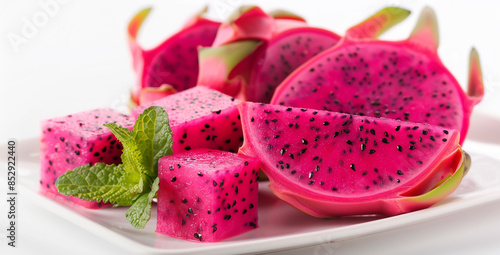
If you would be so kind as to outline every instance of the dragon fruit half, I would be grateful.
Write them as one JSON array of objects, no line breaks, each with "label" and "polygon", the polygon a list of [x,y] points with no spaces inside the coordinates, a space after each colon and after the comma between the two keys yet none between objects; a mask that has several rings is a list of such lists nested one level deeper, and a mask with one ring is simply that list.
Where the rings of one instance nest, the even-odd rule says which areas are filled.
[{"label": "dragon fruit half", "polygon": [[239,153],[261,159],[262,169],[270,179],[270,188],[278,197],[304,212],[317,217],[327,217],[370,214],[394,215],[421,209],[431,206],[453,192],[458,186],[470,164],[470,158],[461,150],[458,131],[425,124],[418,124],[389,119],[361,116],[317,110],[295,108],[277,105],[268,105],[247,102],[239,105],[245,139]]},{"label": "dragon fruit half", "polygon": [[382,41],[374,38],[384,30],[380,24],[392,23],[407,16],[409,12],[399,8],[389,7],[377,13],[370,19],[348,30],[345,37],[335,46],[308,61],[289,76],[276,90],[271,103],[276,104],[379,117],[431,124],[460,131],[460,144],[462,144],[466,136],[473,106],[481,101],[484,91],[478,55],[474,48],[471,53],[468,95],[464,93],[457,81],[441,62],[437,54],[438,36],[437,22],[434,12],[429,8],[425,8],[414,30],[408,39],[401,41]]}]

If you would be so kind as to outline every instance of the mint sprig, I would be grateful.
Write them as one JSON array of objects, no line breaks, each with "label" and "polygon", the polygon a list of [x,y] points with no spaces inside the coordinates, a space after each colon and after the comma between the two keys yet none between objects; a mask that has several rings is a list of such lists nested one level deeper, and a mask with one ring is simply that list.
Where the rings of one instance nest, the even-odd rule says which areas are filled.
[{"label": "mint sprig", "polygon": [[74,196],[88,201],[109,202],[117,206],[131,206],[125,215],[134,228],[143,229],[150,218],[152,201],[158,191],[158,159],[164,156],[172,154],[172,134],[169,124],[168,115],[162,107],[153,106],[146,109],[138,118],[132,131],[112,123],[105,124],[123,145],[122,164],[118,165],[107,165],[103,163],[97,163],[93,166],[87,165],[80,166],[71,171],[67,171],[57,179],[56,186],[60,194]]}]

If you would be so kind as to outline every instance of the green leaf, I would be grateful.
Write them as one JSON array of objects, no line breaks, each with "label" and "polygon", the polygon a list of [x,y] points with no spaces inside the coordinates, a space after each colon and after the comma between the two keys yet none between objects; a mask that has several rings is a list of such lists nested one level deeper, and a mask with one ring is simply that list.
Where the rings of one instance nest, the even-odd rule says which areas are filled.
[{"label": "green leaf", "polygon": [[158,161],[161,157],[172,154],[172,133],[170,128],[168,116],[166,112],[162,107],[156,106],[148,107],[141,115],[139,115],[134,127],[132,134],[137,145],[141,153],[143,162],[142,164],[146,171],[141,173],[148,175],[149,177],[156,178],[158,174]]},{"label": "green leaf", "polygon": [[123,206],[130,205],[134,202],[134,197],[140,192],[141,175],[125,171],[122,165],[107,165],[103,163],[97,163],[93,166],[87,165],[79,166],[72,171],[68,171],[59,177],[56,182],[56,186],[60,194],[74,196],[88,201],[107,202]]},{"label": "green leaf", "polygon": [[126,217],[131,224],[137,229],[144,229],[145,225],[149,220],[151,216],[151,210],[152,206],[151,204],[159,188],[159,178],[156,178],[153,183],[151,187],[151,191],[148,193],[142,194],[133,204],[126,213]]},{"label": "green leaf", "polygon": [[[108,123],[103,125],[108,127],[111,131],[123,145],[123,152],[121,156],[122,162],[123,167],[125,171],[131,174],[141,176],[147,171],[145,168],[143,155],[142,155],[134,138],[129,130],[118,125],[114,123]],[[143,186],[143,178],[141,178],[140,188],[140,192],[142,192]]]}]

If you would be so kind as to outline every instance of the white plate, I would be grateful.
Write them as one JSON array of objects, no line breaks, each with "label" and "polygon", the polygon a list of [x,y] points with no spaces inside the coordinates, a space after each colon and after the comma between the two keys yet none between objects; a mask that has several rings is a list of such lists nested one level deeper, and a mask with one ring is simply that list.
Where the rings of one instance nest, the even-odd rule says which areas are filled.
[{"label": "white plate", "polygon": [[28,151],[22,151],[18,153],[19,164],[20,193],[42,207],[112,243],[138,254],[185,254],[189,253],[204,254],[217,254],[252,253],[289,249],[348,239],[397,228],[443,216],[460,210],[500,199],[500,172],[497,168],[500,162],[492,158],[470,151],[472,158],[472,166],[469,172],[456,192],[432,207],[423,210],[396,216],[384,218],[378,217],[359,217],[336,219],[318,219],[302,213],[276,198],[267,187],[266,183],[260,183],[259,198],[259,222],[260,228],[232,238],[216,243],[204,243],[200,244],[172,238],[154,232],[156,224],[156,216],[155,207],[150,221],[144,230],[136,230],[127,221],[125,217],[126,208],[108,208],[97,210],[91,210],[72,207],[63,203],[57,202],[38,194],[39,169],[38,156],[38,139],[18,141],[19,148],[29,148]]}]

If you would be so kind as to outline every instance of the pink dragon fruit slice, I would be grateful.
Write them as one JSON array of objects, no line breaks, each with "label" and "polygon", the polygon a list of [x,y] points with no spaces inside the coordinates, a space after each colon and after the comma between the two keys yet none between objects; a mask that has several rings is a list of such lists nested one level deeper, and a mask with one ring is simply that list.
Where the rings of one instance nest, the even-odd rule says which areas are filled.
[{"label": "pink dragon fruit slice", "polygon": [[268,42],[265,50],[260,51],[253,67],[249,84],[244,89],[245,100],[257,102],[269,103],[277,86],[291,73],[297,68],[311,58],[325,50],[333,46],[340,40],[340,36],[327,30],[311,27],[299,27],[285,30]]},{"label": "pink dragon fruit slice", "polygon": [[174,153],[185,151],[197,148],[206,148],[236,152],[240,146],[243,140],[240,117],[236,106],[240,101],[216,91],[203,87],[197,86],[136,108],[132,111],[132,115],[135,119],[147,108],[154,105],[163,107],[169,115],[169,123],[172,131],[173,141],[172,149]]},{"label": "pink dragon fruit slice", "polygon": [[398,42],[377,40],[373,38],[383,31],[381,24],[393,23],[408,15],[407,11],[397,8],[385,8],[368,20],[350,29],[340,43],[305,63],[286,79],[276,90],[271,103],[276,104],[387,118],[437,125],[449,129],[455,129],[461,132],[460,144],[462,144],[466,136],[469,124],[469,119],[474,105],[481,101],[484,91],[479,60],[475,50],[471,51],[469,91],[466,95],[457,81],[441,62],[437,54],[438,38],[437,22],[434,12],[429,8],[424,9],[415,29],[408,39]]},{"label": "pink dragon fruit slice", "polygon": [[196,242],[214,242],[244,233],[258,227],[258,175],[259,163],[257,159],[227,152],[207,149],[197,149],[187,152],[179,153],[164,157],[159,160],[159,175],[160,181],[158,195],[158,216],[156,232],[183,239]]},{"label": "pink dragon fruit slice", "polygon": [[220,23],[209,20],[202,17],[205,9],[189,21],[181,30],[153,49],[147,50],[142,49],[136,40],[139,29],[150,10],[149,8],[141,11],[132,19],[128,27],[129,43],[133,58],[133,65],[138,77],[138,82],[136,87],[132,94],[132,97],[136,104],[139,105],[139,94],[141,90],[147,87],[158,87],[164,84],[168,84],[178,91],[187,89],[196,85],[198,73],[198,53],[197,48],[200,46],[210,46],[214,40]]},{"label": "pink dragon fruit slice", "polygon": [[40,143],[40,160],[41,164],[40,179],[40,187],[41,192],[57,199],[66,199],[75,204],[88,208],[95,209],[100,208],[104,204],[82,200],[73,196],[68,197],[61,195],[57,190],[55,183],[58,177],[67,171],[72,170],[76,167],[87,164],[93,165],[98,162],[103,162],[107,164],[117,164],[121,163],[122,145],[108,129],[102,124],[113,122],[117,123],[128,129],[132,129],[134,124],[133,120],[128,116],[111,109],[96,109],[62,117],[50,119],[42,121],[42,135]]},{"label": "pink dragon fruit slice", "polygon": [[270,188],[277,196],[300,210],[317,217],[327,217],[371,214],[394,215],[421,209],[431,206],[453,192],[458,186],[470,164],[470,160],[462,150],[459,144],[460,132],[426,124],[419,124],[383,118],[377,118],[309,109],[302,109],[276,105],[257,104],[248,102],[239,105],[245,139],[239,153],[260,159],[263,170],[270,179]]}]

